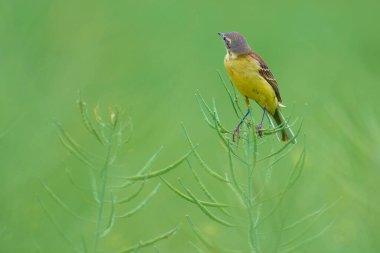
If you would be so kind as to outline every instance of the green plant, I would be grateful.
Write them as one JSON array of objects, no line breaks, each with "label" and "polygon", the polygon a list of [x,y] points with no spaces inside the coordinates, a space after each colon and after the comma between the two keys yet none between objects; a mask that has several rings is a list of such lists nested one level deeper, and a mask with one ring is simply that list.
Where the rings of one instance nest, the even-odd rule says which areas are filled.
[{"label": "green plant", "polygon": [[[81,245],[77,245],[68,233],[63,228],[59,218],[55,217],[40,196],[38,200],[46,215],[62,237],[68,244],[73,252],[112,252],[101,244],[111,232],[115,225],[139,212],[160,189],[160,182],[135,206],[126,210],[124,205],[139,197],[150,179],[163,175],[178,167],[186,160],[192,151],[188,152],[176,161],[164,168],[158,170],[150,171],[152,165],[162,149],[158,150],[135,175],[125,176],[113,176],[109,173],[116,165],[119,149],[128,142],[131,135],[131,126],[130,121],[125,119],[120,111],[116,108],[110,108],[107,116],[108,120],[104,120],[98,112],[94,110],[94,121],[89,115],[86,103],[80,98],[78,102],[84,126],[101,147],[102,152],[98,154],[91,154],[71,137],[61,125],[57,124],[60,140],[65,148],[73,155],[80,160],[88,171],[88,176],[91,182],[89,187],[78,184],[70,170],[65,170],[71,184],[80,190],[91,195],[91,217],[84,217],[72,209],[69,204],[65,202],[54,189],[41,179],[41,183],[46,192],[61,208],[69,213],[76,221],[84,224],[90,229],[83,229]],[[154,246],[159,241],[173,236],[177,230],[177,226],[150,239],[142,240],[133,245],[117,251],[121,253],[136,252],[145,247]]]},{"label": "green plant", "polygon": [[[219,242],[217,238],[210,238],[204,234],[189,215],[185,216],[199,243],[191,241],[189,243],[193,249],[200,252],[292,252],[320,236],[333,224],[330,223],[314,234],[313,228],[319,217],[333,205],[327,205],[300,218],[288,222],[288,215],[286,209],[291,201],[288,197],[301,176],[304,167],[306,156],[306,143],[298,153],[298,157],[293,166],[289,167],[281,166],[281,162],[292,153],[296,146],[289,142],[278,144],[276,133],[286,126],[280,126],[276,128],[269,127],[259,131],[254,127],[254,120],[252,114],[242,127],[239,142],[232,142],[232,133],[221,122],[214,99],[211,107],[198,92],[196,96],[206,123],[217,135],[222,144],[225,154],[220,156],[222,160],[226,156],[226,165],[219,172],[209,166],[198,151],[194,151],[192,157],[187,158],[187,164],[191,171],[197,189],[192,189],[185,184],[183,179],[178,178],[178,183],[182,190],[163,177],[160,178],[173,192],[183,199],[194,204],[207,218],[225,228],[225,233],[230,234],[232,239]],[[236,94],[229,90],[225,82],[221,79],[237,119],[241,118],[243,114],[240,108]],[[199,167],[215,180],[217,186],[210,186],[204,183],[206,179],[199,175],[203,171],[197,171],[195,167]],[[214,193],[216,189],[223,190],[227,187],[224,200],[220,202]],[[194,149],[194,144],[185,128],[184,131],[190,147]],[[294,138],[299,138],[302,126],[301,122]],[[236,234],[242,235],[236,238]],[[200,193],[204,197],[199,197]],[[219,195],[219,199],[224,197]]]}]

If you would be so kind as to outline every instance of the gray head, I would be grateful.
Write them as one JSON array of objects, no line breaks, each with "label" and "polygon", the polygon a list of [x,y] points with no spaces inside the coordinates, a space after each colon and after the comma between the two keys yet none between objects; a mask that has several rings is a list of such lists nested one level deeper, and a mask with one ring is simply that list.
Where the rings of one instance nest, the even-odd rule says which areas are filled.
[{"label": "gray head", "polygon": [[228,51],[228,52],[232,53],[236,55],[242,55],[250,53],[251,51],[250,47],[247,42],[243,35],[237,32],[231,32],[223,33],[219,32],[218,35],[220,35],[222,38],[224,42],[225,46]]}]

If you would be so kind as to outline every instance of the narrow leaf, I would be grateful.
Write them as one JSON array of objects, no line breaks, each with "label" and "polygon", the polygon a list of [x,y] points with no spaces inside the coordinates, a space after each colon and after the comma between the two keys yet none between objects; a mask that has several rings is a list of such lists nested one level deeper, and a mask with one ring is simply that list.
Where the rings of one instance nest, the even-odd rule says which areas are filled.
[{"label": "narrow leaf", "polygon": [[143,208],[154,195],[158,192],[160,186],[160,182],[153,190],[150,194],[148,194],[146,198],[138,205],[133,209],[130,211],[118,216],[115,217],[117,218],[126,218],[131,216],[136,213]]},{"label": "narrow leaf", "polygon": [[63,128],[60,124],[56,123],[60,133],[59,136],[61,142],[67,150],[75,156],[81,161],[85,164],[92,168],[94,167],[87,155],[83,150],[68,134]]},{"label": "narrow leaf", "polygon": [[192,242],[190,240],[189,243],[196,251],[196,252],[200,253],[204,253],[204,251]]},{"label": "narrow leaf", "polygon": [[72,249],[74,249],[75,252],[80,252],[80,250],[76,248],[74,243],[66,234],[62,228],[55,219],[50,213],[47,208],[44,204],[42,200],[39,198],[37,198],[41,207],[46,214],[51,223],[54,225],[58,232],[64,239]]},{"label": "narrow leaf", "polygon": [[84,218],[79,215],[69,208],[64,201],[63,201],[55,194],[53,190],[49,187],[40,179],[40,183],[42,184],[44,188],[57,203],[69,213],[74,217],[84,221],[90,222],[94,222],[94,221]]},{"label": "narrow leaf", "polygon": [[147,247],[153,245],[157,242],[162,240],[167,239],[176,234],[178,228],[176,227],[165,233],[152,239],[145,241],[141,241],[139,244],[127,249],[121,251],[118,253],[129,253],[134,251],[137,247],[142,248]]},{"label": "narrow leaf", "polygon": [[194,224],[189,215],[186,215],[186,217],[193,231],[196,236],[211,252],[215,252],[216,251],[216,247],[202,234],[198,227]]},{"label": "narrow leaf", "polygon": [[154,248],[156,253],[160,253],[160,251],[157,246],[154,245],[153,248]]},{"label": "narrow leaf", "polygon": [[195,150],[195,147],[186,129],[182,123],[182,127],[184,131],[184,132],[189,144],[190,148],[194,150],[194,153],[195,156],[199,162],[202,167],[212,176],[218,180],[224,182],[226,182],[226,179],[210,168],[206,163],[201,157],[199,153]]},{"label": "narrow leaf", "polygon": [[203,205],[200,202],[192,192],[186,187],[184,185],[180,179],[178,179],[178,180],[189,196],[193,199],[194,203],[198,206],[203,213],[211,219],[220,224],[225,226],[232,227],[233,227],[233,225],[226,221],[218,217],[213,214]]},{"label": "narrow leaf", "polygon": [[289,253],[294,251],[301,247],[306,245],[306,244],[311,242],[317,239],[323,235],[327,230],[331,228],[334,223],[334,221],[332,221],[327,225],[318,233],[300,242],[294,246],[288,249],[283,251],[285,253]]},{"label": "narrow leaf", "polygon": [[191,150],[178,160],[172,164],[163,169],[151,173],[140,175],[138,175],[125,178],[132,181],[151,179],[149,178],[151,178],[163,175],[174,169],[184,162],[193,151],[194,150]]},{"label": "narrow leaf", "polygon": [[236,104],[233,97],[231,93],[227,87],[227,86],[219,71],[217,71],[219,77],[227,93],[230,100],[232,106],[237,117],[238,118],[240,119],[241,118],[241,114],[240,116],[237,108],[236,105]]},{"label": "narrow leaf", "polygon": [[[182,198],[192,203],[195,203],[193,199],[190,197],[184,194],[168,182],[165,178],[161,177],[159,178],[175,193]],[[216,203],[203,201],[200,201],[201,204],[205,206],[216,207],[228,207],[228,205],[220,203]]]},{"label": "narrow leaf", "polygon": [[92,123],[88,114],[87,106],[85,102],[82,100],[81,93],[79,93],[79,98],[77,103],[78,103],[82,117],[83,122],[87,130],[102,144],[104,144],[104,143],[100,135]]},{"label": "narrow leaf", "polygon": [[[149,169],[151,165],[158,156],[162,150],[163,148],[163,146],[161,146],[149,159],[141,169],[137,172],[136,176],[140,176],[144,173]],[[127,181],[127,182],[121,185],[122,186],[114,187],[115,188],[125,188],[135,183],[134,181]]]},{"label": "narrow leaf", "polygon": [[278,151],[274,152],[271,154],[257,161],[259,162],[265,160],[269,158],[277,155],[278,154],[279,154],[285,150],[288,146],[292,144],[293,145],[292,141],[297,138],[300,133],[300,132],[302,128],[302,121],[300,125],[300,126],[297,131],[294,137],[286,142],[287,143],[283,145]]},{"label": "narrow leaf", "polygon": [[142,191],[144,187],[145,183],[145,181],[142,182],[140,186],[133,194],[126,198],[121,200],[117,201],[117,204],[121,204],[129,202],[138,196]]},{"label": "narrow leaf", "polygon": [[296,165],[292,171],[292,172],[289,177],[287,187],[288,190],[294,185],[301,175],[303,170],[305,161],[306,153],[306,145],[305,145],[301,154],[296,164]]},{"label": "narrow leaf", "polygon": [[314,218],[319,217],[325,213],[326,213],[326,211],[332,208],[338,201],[338,200],[333,203],[329,205],[325,205],[319,209],[313,212],[306,215],[295,222],[289,225],[284,227],[283,230],[284,231],[292,229],[305,222],[309,220]]},{"label": "narrow leaf", "polygon": [[[188,160],[188,164],[196,181],[205,195],[207,196],[209,200],[213,202],[217,202],[216,198],[215,198],[202,182],[201,180],[194,169],[191,165],[189,161]],[[219,208],[220,211],[227,215],[231,217],[231,214],[224,208]]]}]

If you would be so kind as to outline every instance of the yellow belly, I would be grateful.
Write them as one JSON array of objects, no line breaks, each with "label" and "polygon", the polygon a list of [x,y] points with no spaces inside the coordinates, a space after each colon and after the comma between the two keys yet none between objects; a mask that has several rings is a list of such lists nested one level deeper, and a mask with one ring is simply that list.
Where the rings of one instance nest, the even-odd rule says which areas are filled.
[{"label": "yellow belly", "polygon": [[234,84],[238,90],[243,96],[253,100],[258,103],[262,107],[266,107],[267,111],[272,115],[273,115],[278,106],[278,102],[274,91],[270,84],[262,77],[259,73],[260,66],[258,62],[249,55],[246,56],[232,57],[227,54],[225,58],[224,63],[226,69],[229,75],[231,80]]}]

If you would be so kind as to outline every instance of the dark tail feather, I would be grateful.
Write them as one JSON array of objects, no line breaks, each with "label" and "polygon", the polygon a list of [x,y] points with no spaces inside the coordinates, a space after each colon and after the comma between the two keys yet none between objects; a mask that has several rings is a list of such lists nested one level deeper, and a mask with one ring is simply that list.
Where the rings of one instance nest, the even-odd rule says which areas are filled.
[{"label": "dark tail feather", "polygon": [[292,143],[295,144],[297,143],[296,139],[294,139],[294,134],[287,123],[285,118],[279,109],[278,109],[275,111],[275,115],[274,113],[273,118],[275,122],[275,126],[279,126],[284,129],[281,129],[283,130],[278,132],[278,136],[280,140],[285,142],[291,140],[292,140]]}]

